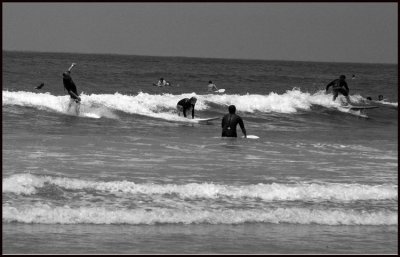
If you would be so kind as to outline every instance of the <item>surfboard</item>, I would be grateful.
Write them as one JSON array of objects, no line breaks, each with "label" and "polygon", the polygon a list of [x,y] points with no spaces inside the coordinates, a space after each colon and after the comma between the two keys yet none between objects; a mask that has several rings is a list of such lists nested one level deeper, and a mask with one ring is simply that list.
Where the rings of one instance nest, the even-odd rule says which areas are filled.
[{"label": "surfboard", "polygon": [[172,84],[170,82],[166,82],[166,84],[164,85],[160,85],[160,86],[154,83],[152,83],[152,85],[158,87],[171,86],[172,88]]},{"label": "surfboard", "polygon": [[351,110],[358,110],[371,109],[378,108],[378,106],[359,106],[350,105],[346,106],[342,106],[343,108],[347,108]]},{"label": "surfboard", "polygon": [[[247,138],[250,139],[259,139],[259,137],[255,135],[247,135]],[[244,138],[244,136],[241,137]]]},{"label": "surfboard", "polygon": [[220,89],[213,92],[220,93],[224,93],[225,91],[225,89]]},{"label": "surfboard", "polygon": [[221,119],[221,117],[215,117],[211,118],[194,118],[196,119],[193,119],[199,123],[208,123],[208,122],[216,120]]},{"label": "surfboard", "polygon": [[93,113],[82,113],[78,116],[92,118],[98,119],[102,117],[97,114]]}]

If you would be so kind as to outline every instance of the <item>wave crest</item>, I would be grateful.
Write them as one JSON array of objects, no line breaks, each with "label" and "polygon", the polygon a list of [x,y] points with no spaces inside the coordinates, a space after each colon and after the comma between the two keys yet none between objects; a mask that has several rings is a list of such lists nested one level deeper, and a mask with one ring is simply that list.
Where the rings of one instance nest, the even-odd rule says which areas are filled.
[{"label": "wave crest", "polygon": [[321,184],[312,183],[290,184],[278,184],[280,183],[247,185],[238,186],[207,183],[190,183],[181,185],[175,184],[137,184],[133,182],[125,181],[114,181],[106,182],[56,177],[44,176],[38,176],[30,174],[17,174],[3,179],[3,193],[25,194],[26,195],[36,194],[38,189],[43,187],[48,184],[57,186],[61,188],[73,190],[93,190],[115,194],[121,193],[126,194],[161,195],[170,194],[174,194],[182,198],[194,199],[199,198],[205,198],[214,199],[222,197],[239,198],[248,198],[261,199],[265,201],[345,201],[370,200],[397,200],[398,196],[397,191],[397,185],[392,185],[388,184],[382,185],[340,184],[329,183]]},{"label": "wave crest", "polygon": [[254,223],[272,223],[277,224],[281,223],[304,224],[339,225],[397,225],[397,212],[388,211],[368,212],[364,212],[349,210],[322,210],[298,208],[284,208],[257,210],[178,210],[162,208],[153,209],[113,210],[108,210],[104,208],[94,208],[82,207],[73,209],[69,207],[51,207],[47,205],[32,207],[18,209],[13,207],[3,206],[3,221],[8,222],[36,223],[53,224],[78,224],[82,223],[89,224],[144,224],[148,225],[159,224],[240,224],[249,222]]}]

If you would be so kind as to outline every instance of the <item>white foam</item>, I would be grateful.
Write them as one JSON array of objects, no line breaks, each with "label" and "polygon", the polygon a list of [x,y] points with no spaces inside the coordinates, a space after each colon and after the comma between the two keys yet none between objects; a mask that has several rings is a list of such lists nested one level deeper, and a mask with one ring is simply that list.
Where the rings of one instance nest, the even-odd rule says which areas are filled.
[{"label": "white foam", "polygon": [[[265,112],[294,113],[300,110],[310,110],[311,105],[320,105],[328,108],[335,107],[340,107],[340,103],[332,101],[332,95],[326,94],[322,90],[313,94],[302,92],[295,87],[293,90],[289,90],[282,94],[272,92],[267,95],[253,94],[242,95],[234,94],[220,94],[196,95],[195,93],[176,95],[169,94],[155,95],[140,92],[136,95],[124,95],[119,93],[111,94],[92,94],[88,95],[81,93],[82,103],[90,107],[99,105],[112,110],[116,110],[131,114],[136,114],[169,120],[182,120],[185,118],[176,116],[176,103],[183,98],[197,97],[196,110],[204,110],[209,109],[208,102],[215,103],[224,106],[234,104],[239,112]],[[45,94],[21,91],[15,92],[6,91],[3,91],[3,105],[14,105],[34,107],[40,109],[47,109],[65,113],[69,102],[69,96],[55,96],[48,93]],[[360,96],[351,96],[353,102],[361,101]],[[87,112],[94,113],[88,109]]]},{"label": "white foam", "polygon": [[46,183],[55,185],[66,189],[79,190],[88,189],[111,193],[140,194],[150,195],[175,194],[182,198],[194,199],[199,198],[209,198],[214,199],[222,197],[241,198],[252,198],[261,199],[265,201],[292,201],[296,200],[307,201],[325,201],[323,200],[338,201],[375,200],[384,200],[386,199],[397,200],[398,196],[398,186],[393,184],[373,185],[328,183],[323,184],[317,183],[287,184],[274,183],[270,184],[258,184],[237,186],[208,183],[190,183],[181,185],[175,184],[137,184],[133,182],[125,181],[114,181],[106,182],[67,178],[46,176],[40,176],[29,174],[17,174],[3,179],[3,193],[26,194],[35,194],[37,189],[43,187]]},{"label": "white foam", "polygon": [[235,105],[237,110],[244,112],[253,112],[257,111],[266,112],[271,112],[290,113],[297,112],[297,110],[309,110],[313,103],[309,93],[302,93],[299,89],[288,90],[288,91],[282,95],[272,92],[267,95],[254,94],[240,95],[237,94],[233,95],[211,95],[207,97],[207,100],[211,102],[217,103],[221,105]]},{"label": "white foam", "polygon": [[59,97],[52,95],[49,93],[37,93],[21,91],[13,92],[5,91],[1,92],[3,93],[2,99],[3,101],[3,105],[16,105],[21,106],[34,107],[40,109],[48,109],[59,112],[66,112],[67,107],[69,102],[69,96],[59,96]]},{"label": "white foam", "polygon": [[395,106],[393,107],[398,107],[398,103],[392,102],[388,102],[384,100],[380,101],[376,101],[374,102],[380,103],[386,105]]},{"label": "white foam", "polygon": [[92,224],[145,224],[150,225],[158,223],[161,224],[197,224],[201,223],[212,224],[241,224],[246,222],[279,223],[306,224],[341,225],[397,225],[398,212],[388,211],[357,211],[353,210],[319,209],[292,208],[258,209],[249,210],[237,209],[176,209],[162,208],[140,209],[107,209],[103,207],[86,207],[72,208],[68,206],[58,207],[54,207],[43,204],[37,204],[34,206],[12,207],[5,204],[3,207],[3,222],[39,223],[50,224],[79,224],[83,223]]},{"label": "white foam", "polygon": [[37,193],[36,192],[36,188],[42,188],[46,180],[39,176],[35,176],[30,174],[20,174],[16,175],[12,175],[11,177],[3,179],[2,188],[3,192],[10,192],[18,194],[24,194],[28,195]]},{"label": "white foam", "polygon": [[[52,111],[69,115],[76,115],[76,106],[73,105],[70,109],[68,107],[70,103],[70,98],[68,95],[60,96],[55,96],[48,93],[35,93],[31,92],[19,91],[15,92],[3,91],[3,106],[8,105],[13,105],[37,108],[37,109],[42,110]],[[79,112],[79,116],[83,117],[96,118],[105,117],[115,119],[119,117],[103,107],[94,107],[92,102],[90,101],[90,97],[82,93],[81,96],[82,101],[80,107]]]}]

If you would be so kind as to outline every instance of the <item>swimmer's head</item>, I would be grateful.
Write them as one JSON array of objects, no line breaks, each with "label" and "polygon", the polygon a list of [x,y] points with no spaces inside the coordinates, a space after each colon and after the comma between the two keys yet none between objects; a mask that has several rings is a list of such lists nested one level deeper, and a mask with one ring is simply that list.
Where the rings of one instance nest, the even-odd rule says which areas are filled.
[{"label": "swimmer's head", "polygon": [[383,100],[383,95],[379,95],[378,98],[379,101]]},{"label": "swimmer's head", "polygon": [[210,83],[212,83],[211,79],[208,83],[212,84]]},{"label": "swimmer's head", "polygon": [[236,110],[236,109],[235,105],[230,105],[228,108],[230,114],[234,114]]}]

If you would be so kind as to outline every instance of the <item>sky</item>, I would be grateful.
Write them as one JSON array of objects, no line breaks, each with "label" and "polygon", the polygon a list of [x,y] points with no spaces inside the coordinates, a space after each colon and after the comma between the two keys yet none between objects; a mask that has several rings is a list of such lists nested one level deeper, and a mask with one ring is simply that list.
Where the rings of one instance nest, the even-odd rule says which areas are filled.
[{"label": "sky", "polygon": [[394,2],[390,3],[347,3],[343,2],[331,3],[248,3],[244,2],[220,3],[167,3],[163,2],[153,3],[81,3],[77,2],[59,3],[2,3],[2,12],[3,50],[53,52],[101,53],[161,56],[277,60],[377,63],[398,63],[398,4]]}]

